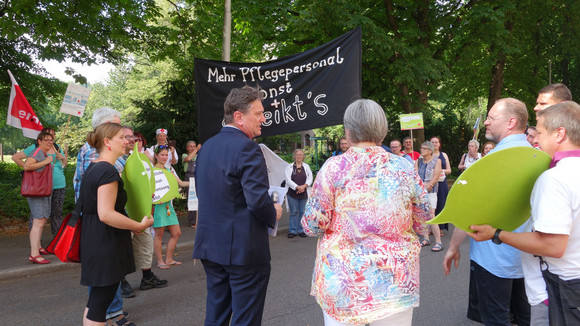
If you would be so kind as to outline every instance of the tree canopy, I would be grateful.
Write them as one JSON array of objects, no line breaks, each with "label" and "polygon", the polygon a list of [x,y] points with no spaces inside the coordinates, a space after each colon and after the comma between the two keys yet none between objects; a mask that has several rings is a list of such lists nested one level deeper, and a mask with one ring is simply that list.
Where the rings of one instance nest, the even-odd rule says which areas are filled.
[{"label": "tree canopy", "polygon": [[[472,135],[471,126],[500,97],[515,97],[524,101],[531,112],[538,90],[549,82],[549,62],[551,62],[551,82],[564,82],[576,94],[580,94],[579,37],[580,2],[569,0],[525,0],[369,1],[248,0],[232,3],[232,61],[243,62],[267,61],[316,47],[360,25],[363,32],[363,96],[377,101],[385,110],[392,128],[387,138],[399,138],[397,118],[400,113],[423,112],[427,125],[425,136],[440,135],[444,144],[452,144],[459,153]],[[91,63],[109,61],[118,65],[107,83],[94,85],[87,115],[98,106],[109,105],[122,110],[126,118],[150,139],[157,125],[167,127],[182,145],[189,139],[196,139],[196,112],[193,75],[193,57],[220,60],[224,2],[212,0],[151,0],[43,1],[21,0],[17,3],[8,1],[0,6],[0,67],[13,70],[30,102],[41,111],[48,112],[52,101],[63,94],[65,85],[49,77],[35,60],[52,59]],[[6,75],[2,75],[0,113],[6,109],[10,84]],[[423,133],[417,133],[418,143],[424,139]]]}]

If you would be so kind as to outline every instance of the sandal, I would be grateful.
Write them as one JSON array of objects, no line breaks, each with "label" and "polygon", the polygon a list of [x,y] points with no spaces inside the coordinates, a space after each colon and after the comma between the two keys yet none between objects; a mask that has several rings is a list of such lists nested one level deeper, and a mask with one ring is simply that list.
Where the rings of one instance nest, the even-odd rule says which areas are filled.
[{"label": "sandal", "polygon": [[173,260],[175,261],[169,262],[168,261],[167,265],[181,265],[182,263],[181,261],[177,261]]},{"label": "sandal", "polygon": [[41,247],[39,250],[39,253],[42,255],[49,255],[49,254],[46,250],[46,249]]},{"label": "sandal", "polygon": [[421,248],[422,247],[428,246],[430,245],[430,241],[428,239],[424,238],[420,239]]},{"label": "sandal", "polygon": [[50,262],[51,261],[47,259],[42,257],[41,255],[36,255],[38,256],[29,256],[28,260],[34,264],[49,264]]},{"label": "sandal", "polygon": [[161,269],[171,269],[169,268],[171,267],[166,264],[160,264],[157,266]]},{"label": "sandal", "polygon": [[108,320],[109,322],[110,320],[112,324],[110,325],[115,326],[136,326],[134,323],[126,319],[126,317],[124,314],[120,314],[116,320],[115,318],[117,317],[114,317]]},{"label": "sandal", "polygon": [[433,247],[432,246],[431,251],[435,252],[439,252],[443,250],[444,249],[442,243],[435,243]]}]

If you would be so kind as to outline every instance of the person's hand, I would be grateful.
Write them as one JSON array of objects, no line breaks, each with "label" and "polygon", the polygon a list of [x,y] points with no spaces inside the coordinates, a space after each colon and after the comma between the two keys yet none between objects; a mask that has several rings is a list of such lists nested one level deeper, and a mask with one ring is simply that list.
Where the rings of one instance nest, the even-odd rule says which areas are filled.
[{"label": "person's hand", "polygon": [[201,147],[201,144],[199,144],[196,146],[196,150],[199,151]]},{"label": "person's hand", "polygon": [[460,258],[460,255],[459,248],[449,248],[446,253],[444,257],[443,264],[444,274],[447,275],[450,273],[451,267],[452,262],[454,262],[454,265],[457,270]]},{"label": "person's hand", "polygon": [[146,216],[145,215],[140,223],[140,224],[138,232],[142,232],[143,231],[154,224],[154,220],[152,217],[150,218]]},{"label": "person's hand", "polygon": [[49,155],[48,154],[44,161],[48,163],[46,164],[48,164],[52,163],[53,159],[53,156]]},{"label": "person's hand", "polygon": [[169,147],[172,154],[175,152],[175,148],[171,146]]},{"label": "person's hand", "polygon": [[495,233],[496,229],[489,225],[471,225],[469,228],[475,232],[469,233],[469,232],[466,234],[478,242],[492,239]]},{"label": "person's hand", "polygon": [[276,214],[276,219],[277,221],[281,219],[283,210],[281,205],[276,203],[273,205],[275,206]]}]

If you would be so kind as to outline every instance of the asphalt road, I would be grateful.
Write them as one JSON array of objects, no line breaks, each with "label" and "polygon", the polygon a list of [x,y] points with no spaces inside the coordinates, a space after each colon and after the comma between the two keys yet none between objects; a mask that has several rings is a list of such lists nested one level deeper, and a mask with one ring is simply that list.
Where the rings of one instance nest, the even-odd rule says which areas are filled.
[{"label": "asphalt road", "polygon": [[[33,276],[13,278],[0,281],[0,325],[81,325],[82,314],[87,298],[87,289],[79,284],[80,266]],[[263,320],[263,325],[271,326],[288,325],[292,326],[313,325],[324,325],[321,310],[309,293],[317,240],[313,238],[300,238],[288,239],[283,233],[271,240],[272,270]],[[191,257],[191,248],[177,252],[177,258],[185,263],[167,270],[153,269],[155,273],[169,281],[169,287],[144,291],[138,290],[141,272],[132,274],[126,277],[136,290],[136,297],[124,300],[124,309],[129,312],[129,319],[139,325],[203,325],[205,310],[205,275],[200,263],[195,264]],[[480,325],[466,319],[468,276],[468,242],[462,245],[462,261],[458,270],[453,270],[450,276],[444,276],[441,264],[445,252],[433,253],[428,246],[421,251],[421,304],[414,312],[413,324],[418,326],[449,325]],[[448,233],[443,239],[446,248],[450,237]]]}]

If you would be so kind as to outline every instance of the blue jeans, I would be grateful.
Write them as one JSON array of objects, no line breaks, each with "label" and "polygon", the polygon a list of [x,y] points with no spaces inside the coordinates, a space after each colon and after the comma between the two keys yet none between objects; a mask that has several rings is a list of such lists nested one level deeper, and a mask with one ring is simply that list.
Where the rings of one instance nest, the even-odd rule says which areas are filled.
[{"label": "blue jeans", "polygon": [[295,199],[289,196],[287,196],[289,206],[290,210],[289,221],[289,233],[300,234],[298,233],[303,233],[303,229],[300,221],[304,213],[306,203],[307,199]]},{"label": "blue jeans", "polygon": [[[107,310],[106,315],[106,319],[108,319],[113,318],[122,314],[123,312],[123,302],[121,294],[121,287],[119,282],[119,285],[115,294],[115,296],[112,301]],[[88,287],[90,294],[91,288],[92,287]]]}]

